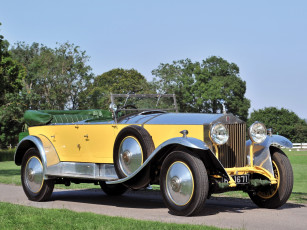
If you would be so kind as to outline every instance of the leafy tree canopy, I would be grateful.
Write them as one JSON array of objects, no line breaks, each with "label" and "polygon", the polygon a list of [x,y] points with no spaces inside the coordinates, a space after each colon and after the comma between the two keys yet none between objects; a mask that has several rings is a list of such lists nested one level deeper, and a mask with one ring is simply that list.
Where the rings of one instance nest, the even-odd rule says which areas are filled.
[{"label": "leafy tree canopy", "polygon": [[26,109],[78,109],[80,106],[80,93],[87,88],[95,76],[91,73],[91,67],[87,65],[89,57],[79,47],[67,42],[63,44],[58,44],[56,48],[50,48],[46,46],[35,43],[28,45],[23,42],[19,42],[9,49],[9,43],[0,34],[0,130],[0,147],[4,148],[10,144],[15,145],[18,140],[18,133],[22,130],[23,120],[23,114]]},{"label": "leafy tree canopy", "polygon": [[[0,106],[4,105],[6,100],[5,98],[7,94],[14,93],[18,93],[19,91],[22,87],[22,81],[24,77],[25,71],[23,67],[16,61],[13,59],[9,51],[8,50],[9,45],[8,41],[4,40],[4,36],[0,35],[0,86],[1,84],[0,91]],[[1,22],[0,25],[1,27]]]},{"label": "leafy tree canopy", "polygon": [[159,93],[171,94],[175,94],[178,106],[181,112],[196,112],[195,103],[195,98],[192,88],[195,83],[195,72],[197,71],[198,63],[192,63],[190,59],[175,61],[171,64],[166,63],[166,64],[161,63],[158,68],[152,71],[152,74],[156,76],[153,81],[153,84]]},{"label": "leafy tree canopy", "polygon": [[127,70],[120,68],[116,68],[104,73],[100,75],[95,78],[93,83],[83,94],[83,98],[86,100],[82,103],[84,108],[102,108],[107,109],[109,105],[110,101],[110,93],[117,94],[123,94],[148,93],[150,90],[150,85],[146,80],[144,76],[134,69]]},{"label": "leafy tree canopy", "polygon": [[257,110],[252,112],[249,120],[248,121],[248,126],[257,121],[263,122],[267,128],[273,128],[273,133],[277,133],[288,138],[293,142],[307,142],[307,125],[304,120],[299,118],[297,114],[284,108],[279,109],[275,107],[269,107]]},{"label": "leafy tree canopy", "polygon": [[78,109],[80,100],[79,93],[87,88],[94,76],[91,72],[91,67],[86,64],[89,58],[79,47],[67,42],[63,44],[58,44],[58,47],[53,49],[41,44],[35,43],[28,45],[23,42],[18,42],[11,50],[12,56],[26,67],[27,73],[24,83],[25,101],[29,108],[34,109]]},{"label": "leafy tree canopy", "polygon": [[8,41],[4,40],[4,36],[0,35],[0,101],[0,148],[6,148],[10,144],[16,143],[17,139],[16,135],[21,129],[23,120],[22,117],[23,117],[22,104],[17,100],[22,98],[20,92],[22,88],[22,83],[26,73],[24,67],[12,58],[11,54],[8,49],[9,45]]},{"label": "leafy tree canopy", "polygon": [[246,89],[246,82],[239,77],[239,68],[236,64],[227,62],[227,61],[220,57],[212,56],[201,62],[197,62],[193,63],[190,59],[175,61],[171,64],[162,64],[156,69],[151,72],[155,77],[153,83],[158,91],[162,93],[175,93],[179,107],[182,112],[199,112],[214,113],[221,112],[223,107],[221,102],[224,101],[227,112],[233,113],[242,119],[246,121],[248,114],[248,110],[250,106],[250,101],[245,97]]}]

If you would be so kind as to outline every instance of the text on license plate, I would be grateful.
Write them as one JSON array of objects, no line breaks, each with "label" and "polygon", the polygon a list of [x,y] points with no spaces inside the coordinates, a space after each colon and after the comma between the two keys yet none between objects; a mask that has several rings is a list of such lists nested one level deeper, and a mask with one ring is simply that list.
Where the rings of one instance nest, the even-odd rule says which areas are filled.
[{"label": "text on license plate", "polygon": [[[245,174],[243,175],[236,175],[232,176],[232,177],[236,184],[245,184],[249,183],[250,176],[249,174]],[[229,181],[226,179],[224,179],[224,183],[228,183]]]}]

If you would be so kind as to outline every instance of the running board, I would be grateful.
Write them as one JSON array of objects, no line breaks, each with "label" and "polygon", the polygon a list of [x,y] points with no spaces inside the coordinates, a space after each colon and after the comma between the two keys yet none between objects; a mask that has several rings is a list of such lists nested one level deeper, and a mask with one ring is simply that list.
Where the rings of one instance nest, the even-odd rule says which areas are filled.
[{"label": "running board", "polygon": [[113,164],[106,164],[90,163],[68,162],[61,162],[57,164],[47,167],[45,176],[50,177],[58,177],[75,178],[95,180],[99,180],[108,181],[117,180],[118,178]]}]

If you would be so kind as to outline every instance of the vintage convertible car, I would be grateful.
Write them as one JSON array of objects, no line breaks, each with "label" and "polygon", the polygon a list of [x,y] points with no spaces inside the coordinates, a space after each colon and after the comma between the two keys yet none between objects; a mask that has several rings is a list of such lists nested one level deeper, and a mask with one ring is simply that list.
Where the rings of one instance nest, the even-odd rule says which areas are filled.
[{"label": "vintage convertible car", "polygon": [[[205,201],[211,194],[234,190],[241,190],[247,192],[254,203],[260,207],[269,208],[277,208],[283,205],[288,199],[292,191],[293,183],[293,174],[291,165],[287,157],[280,147],[292,148],[292,143],[284,137],[272,134],[271,130],[267,131],[265,126],[261,123],[257,122],[251,125],[247,131],[245,122],[233,115],[225,112],[218,114],[189,113],[167,112],[168,109],[156,109],[161,105],[166,106],[171,105],[160,101],[165,98],[173,98],[172,109],[177,110],[176,99],[174,95],[125,95],[111,94],[111,101],[110,110],[62,111],[27,111],[24,116],[29,128],[29,135],[22,139],[17,148],[15,155],[15,163],[21,166],[21,178],[24,191],[29,199],[35,201],[43,201],[50,198],[55,184],[86,183],[92,183],[99,184],[104,192],[109,195],[121,195],[128,189],[136,190],[145,188],[150,184],[156,184],[160,186],[164,201],[170,212],[176,215],[195,215],[203,209]],[[156,100],[155,104],[148,102],[130,104],[127,99],[141,99],[150,98]],[[123,106],[117,108],[115,100]],[[152,108],[140,109],[145,106]],[[250,139],[246,141],[247,133]]]}]

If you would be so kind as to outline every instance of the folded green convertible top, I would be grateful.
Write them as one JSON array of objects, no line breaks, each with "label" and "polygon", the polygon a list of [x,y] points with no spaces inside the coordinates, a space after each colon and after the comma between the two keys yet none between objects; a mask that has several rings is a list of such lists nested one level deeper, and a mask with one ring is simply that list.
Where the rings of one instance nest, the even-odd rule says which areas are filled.
[{"label": "folded green convertible top", "polygon": [[110,111],[104,110],[27,110],[24,115],[24,117],[25,121],[28,126],[36,126],[49,124],[62,123],[72,123],[85,120],[98,121],[105,121],[112,120],[112,114]]}]

